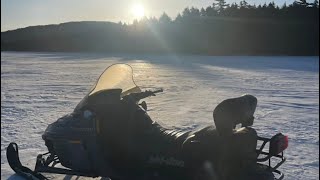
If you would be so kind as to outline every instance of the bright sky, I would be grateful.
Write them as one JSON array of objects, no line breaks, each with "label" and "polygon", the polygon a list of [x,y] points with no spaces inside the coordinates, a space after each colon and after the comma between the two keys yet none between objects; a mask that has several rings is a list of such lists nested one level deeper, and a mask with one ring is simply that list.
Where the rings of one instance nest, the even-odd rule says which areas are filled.
[{"label": "bright sky", "polygon": [[[199,8],[203,7],[207,7],[212,4],[213,0],[112,0],[114,1],[108,0],[1,0],[1,31],[11,30],[13,29],[35,25],[57,24],[59,23],[73,21],[107,21],[132,23],[133,19],[146,15],[148,17],[152,16],[159,17],[164,11],[173,18],[186,7],[191,7],[191,6]],[[269,3],[272,0],[247,0],[248,3],[253,4],[262,4],[265,2]],[[291,4],[295,0],[273,0],[276,4],[281,5],[287,2],[287,4]],[[238,2],[241,0],[226,0],[227,3]]]}]

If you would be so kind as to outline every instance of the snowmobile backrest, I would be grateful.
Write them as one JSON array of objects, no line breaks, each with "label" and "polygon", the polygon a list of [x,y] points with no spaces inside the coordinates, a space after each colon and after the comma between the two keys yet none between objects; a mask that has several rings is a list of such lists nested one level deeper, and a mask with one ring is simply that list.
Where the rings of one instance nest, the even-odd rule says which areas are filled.
[{"label": "snowmobile backrest", "polygon": [[216,128],[220,135],[230,135],[233,133],[233,129],[235,129],[236,125],[241,123],[242,127],[243,127],[251,126],[253,123],[254,117],[253,115],[255,111],[257,103],[257,98],[251,95],[247,94],[237,98],[228,99],[223,101],[215,108],[213,112],[213,116]]}]

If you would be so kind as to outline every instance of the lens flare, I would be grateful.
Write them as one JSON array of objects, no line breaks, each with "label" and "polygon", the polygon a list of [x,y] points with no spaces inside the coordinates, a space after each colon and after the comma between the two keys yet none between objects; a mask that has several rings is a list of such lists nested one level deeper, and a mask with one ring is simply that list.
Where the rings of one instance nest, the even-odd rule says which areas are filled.
[{"label": "lens flare", "polygon": [[135,19],[141,19],[145,14],[144,7],[140,4],[135,4],[132,8],[132,13]]}]

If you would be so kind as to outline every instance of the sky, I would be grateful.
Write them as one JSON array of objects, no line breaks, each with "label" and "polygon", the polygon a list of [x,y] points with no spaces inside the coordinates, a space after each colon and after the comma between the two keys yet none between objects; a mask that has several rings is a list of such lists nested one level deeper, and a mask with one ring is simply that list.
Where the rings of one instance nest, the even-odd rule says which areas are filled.
[{"label": "sky", "polygon": [[[133,23],[132,21],[143,14],[148,17],[158,17],[165,11],[170,17],[175,18],[177,14],[187,7],[198,7],[196,8],[207,7],[212,5],[213,0],[112,0],[114,1],[108,0],[1,0],[1,32],[29,26],[39,25],[56,24],[73,21],[104,21]],[[272,0],[246,0],[250,4],[257,4],[255,5],[272,2]],[[295,0],[273,0],[278,5],[282,5],[285,3],[290,4]],[[239,2],[241,0],[226,0],[227,3]]]}]

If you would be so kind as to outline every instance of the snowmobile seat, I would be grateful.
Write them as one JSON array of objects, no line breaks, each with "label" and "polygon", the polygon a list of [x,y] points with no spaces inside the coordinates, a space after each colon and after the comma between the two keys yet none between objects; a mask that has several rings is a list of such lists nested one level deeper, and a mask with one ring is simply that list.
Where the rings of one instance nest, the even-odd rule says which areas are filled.
[{"label": "snowmobile seat", "polygon": [[[227,137],[222,136],[218,133],[217,129],[213,126],[208,126],[196,131],[188,131],[190,132],[184,134],[184,137],[187,136],[184,143],[182,144],[184,145],[189,142],[194,141],[204,142],[210,144],[217,146],[219,146],[221,143],[226,144],[224,143],[233,144],[243,144],[241,145],[247,144],[251,144],[255,149],[257,142],[257,137],[258,137],[255,129],[248,127],[243,127],[238,129],[234,129],[232,135]],[[183,137],[182,135],[181,138]]]},{"label": "snowmobile seat", "polygon": [[230,136],[226,136],[220,135],[216,128],[213,126],[209,126],[202,129],[191,134],[187,140],[183,144],[183,152],[186,154],[189,164],[195,164],[199,159],[205,160],[209,157],[211,159],[214,167],[217,167],[216,172],[223,179],[231,179],[228,177],[223,177],[224,175],[231,176],[236,174],[240,174],[249,168],[254,167],[256,163],[256,157],[257,133],[253,128],[247,127],[243,127],[233,131],[233,132]]},{"label": "snowmobile seat", "polygon": [[164,136],[165,136],[178,142],[182,145],[182,144],[189,135],[191,131],[185,130],[169,129],[162,128],[161,130],[160,130],[163,135]]},{"label": "snowmobile seat", "polygon": [[155,121],[153,121],[150,117],[143,109],[140,108],[136,110],[134,121],[136,123],[133,123],[134,127],[133,128],[137,135],[143,139],[147,137],[152,137],[157,141],[163,141],[168,143],[173,144],[178,147],[181,147],[182,144],[189,135],[191,131],[190,130],[174,129],[164,127]]},{"label": "snowmobile seat", "polygon": [[220,164],[222,169],[220,170],[224,176],[225,179],[233,179],[234,176],[241,176],[241,174],[255,168],[257,155],[256,151],[257,141],[257,135],[256,131],[252,128],[248,127],[243,127],[233,131],[231,138],[227,137],[224,143],[221,147],[221,152],[220,157],[218,161]]}]

